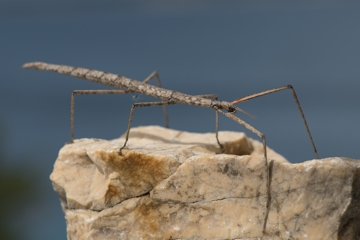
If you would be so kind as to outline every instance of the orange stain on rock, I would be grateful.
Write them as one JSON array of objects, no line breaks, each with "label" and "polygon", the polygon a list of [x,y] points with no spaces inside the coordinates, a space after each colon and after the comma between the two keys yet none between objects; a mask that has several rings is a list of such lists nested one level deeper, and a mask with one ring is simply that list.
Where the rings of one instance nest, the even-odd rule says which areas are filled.
[{"label": "orange stain on rock", "polygon": [[[119,155],[117,151],[98,151],[97,153],[106,168],[100,169],[107,178],[111,173],[116,173],[115,177],[111,178],[106,195],[106,201],[113,201],[118,202],[118,197],[120,200],[124,198],[118,196],[124,196],[124,187],[128,191],[126,195],[133,197],[145,194],[155,187],[160,182],[170,176],[176,168],[173,167],[174,164],[179,165],[181,164],[166,156],[150,155],[132,151],[128,151],[124,150],[122,155]],[[122,189],[118,186],[123,186]]]}]

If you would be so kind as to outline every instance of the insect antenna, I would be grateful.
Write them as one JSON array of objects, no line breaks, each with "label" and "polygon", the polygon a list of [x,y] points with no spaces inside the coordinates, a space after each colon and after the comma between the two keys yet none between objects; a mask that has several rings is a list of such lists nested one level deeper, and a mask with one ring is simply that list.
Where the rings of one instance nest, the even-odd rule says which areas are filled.
[{"label": "insect antenna", "polygon": [[234,106],[236,110],[237,111],[241,112],[245,114],[254,119],[257,118],[256,116],[249,113],[242,109],[238,107]]}]

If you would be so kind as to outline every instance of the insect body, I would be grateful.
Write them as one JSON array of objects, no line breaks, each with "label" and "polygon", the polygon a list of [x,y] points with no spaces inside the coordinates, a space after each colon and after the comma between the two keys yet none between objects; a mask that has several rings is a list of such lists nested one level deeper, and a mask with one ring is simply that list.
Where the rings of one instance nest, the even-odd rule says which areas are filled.
[{"label": "insect body", "polygon": [[[40,70],[48,70],[85,79],[94,82],[113,87],[123,89],[121,90],[77,90],[72,93],[71,114],[71,143],[74,138],[74,96],[77,94],[94,94],[117,93],[138,93],[162,99],[158,102],[136,103],[132,105],[126,135],[125,144],[118,150],[121,155],[121,150],[125,148],[128,140],[132,120],[133,112],[136,107],[151,106],[164,106],[164,111],[166,124],[168,127],[168,119],[165,105],[182,104],[192,105],[214,109],[216,112],[216,139],[222,151],[225,150],[218,139],[218,112],[240,124],[261,138],[263,143],[264,163],[266,167],[266,177],[267,195],[266,212],[263,225],[263,233],[266,229],[267,219],[270,207],[271,196],[270,187],[270,175],[266,147],[266,140],[265,135],[235,115],[237,111],[251,115],[234,105],[234,104],[272,93],[287,89],[291,89],[294,98],[304,123],[317,158],[318,154],[304,115],[294,89],[291,85],[276,88],[253,94],[239,98],[232,102],[219,101],[214,94],[194,96],[162,88],[158,73],[154,72],[142,82],[128,78],[123,76],[100,71],[68,66],[50,64],[39,62],[25,63],[22,68],[32,68]],[[158,87],[146,83],[154,77],[158,80]]]}]

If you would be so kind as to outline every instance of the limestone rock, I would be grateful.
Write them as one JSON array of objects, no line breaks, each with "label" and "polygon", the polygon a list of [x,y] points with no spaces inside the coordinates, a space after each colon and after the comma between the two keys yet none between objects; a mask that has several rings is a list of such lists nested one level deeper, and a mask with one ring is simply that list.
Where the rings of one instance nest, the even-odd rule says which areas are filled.
[{"label": "limestone rock", "polygon": [[245,134],[232,132],[220,132],[220,141],[225,143],[226,154],[220,154],[215,138],[215,134],[200,134],[181,132],[154,126],[152,127],[132,128],[128,147],[121,156],[117,152],[124,140],[123,138],[108,141],[96,139],[81,139],[72,144],[66,145],[61,149],[51,177],[55,191],[59,194],[67,223],[68,239],[358,239],[360,235],[359,222],[360,177],[359,172],[360,163],[354,160],[343,158],[332,158],[308,161],[301,164],[290,164],[280,155],[268,148],[268,158],[273,160],[270,165],[271,177],[271,203],[266,228],[266,234],[262,232],[266,210],[266,186],[265,181],[266,171],[260,142],[247,138]]},{"label": "limestone rock", "polygon": [[[131,129],[128,145],[130,151],[125,149],[120,157],[117,150],[125,143],[123,138],[110,141],[97,139],[87,139],[75,140],[75,143],[66,145],[60,150],[51,178],[55,190],[59,195],[65,207],[69,209],[89,209],[98,211],[115,205],[127,199],[148,193],[159,183],[174,173],[180,165],[192,156],[203,156],[216,155],[220,150],[213,133],[199,134],[177,131],[156,126],[135,128]],[[226,152],[239,155],[244,154],[250,154],[256,156],[261,155],[262,145],[258,142],[247,138],[244,133],[228,132],[219,132],[219,139],[226,139],[224,145]],[[269,149],[268,155],[281,161],[286,161],[282,156]]]}]

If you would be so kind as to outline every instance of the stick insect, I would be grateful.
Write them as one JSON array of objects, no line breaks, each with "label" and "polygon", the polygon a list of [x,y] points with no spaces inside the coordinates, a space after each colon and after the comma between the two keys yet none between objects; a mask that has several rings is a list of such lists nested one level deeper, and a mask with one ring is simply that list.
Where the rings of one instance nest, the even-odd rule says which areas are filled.
[{"label": "stick insect", "polygon": [[[284,86],[241,97],[231,102],[219,101],[216,95],[212,94],[194,96],[162,88],[159,75],[156,71],[142,82],[118,75],[100,71],[82,68],[60,65],[56,65],[39,62],[25,63],[22,68],[32,68],[40,70],[47,70],[69,75],[113,87],[122,89],[120,90],[79,90],[73,91],[71,99],[71,143],[74,139],[74,96],[78,94],[114,94],[139,93],[161,99],[161,102],[148,102],[136,103],[132,105],[126,133],[125,143],[119,150],[119,155],[125,147],[128,141],[134,109],[137,107],[152,106],[163,106],[166,125],[168,128],[168,117],[165,105],[184,104],[210,108],[214,109],[216,113],[216,140],[223,153],[224,149],[218,138],[218,113],[222,114],[243,126],[261,138],[263,145],[264,161],[266,172],[266,184],[267,192],[266,209],[263,226],[263,232],[265,233],[268,215],[270,208],[271,195],[270,188],[270,170],[267,156],[265,135],[235,115],[237,111],[250,115],[246,112],[235,105],[237,103],[246,101],[255,98],[280,91],[290,89],[304,123],[307,132],[311,142],[316,157],[319,158],[305,117],[294,89],[291,85]],[[157,87],[146,83],[155,77],[159,86]]]}]

